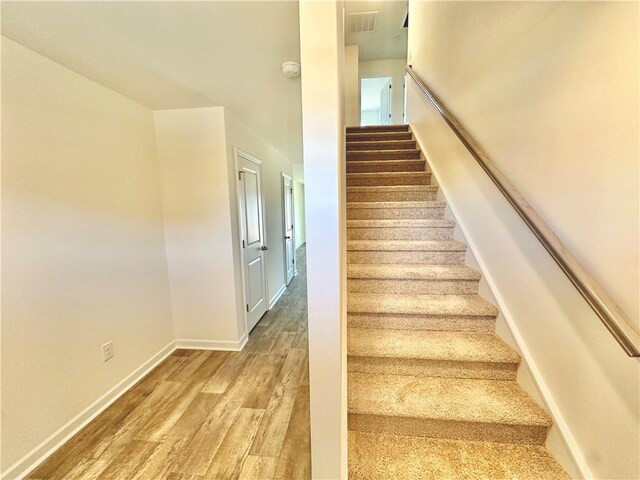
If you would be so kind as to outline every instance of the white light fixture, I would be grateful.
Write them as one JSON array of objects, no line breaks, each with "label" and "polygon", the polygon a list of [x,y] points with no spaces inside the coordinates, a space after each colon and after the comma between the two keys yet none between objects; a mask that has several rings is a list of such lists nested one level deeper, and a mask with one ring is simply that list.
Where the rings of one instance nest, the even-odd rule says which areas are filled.
[{"label": "white light fixture", "polygon": [[301,68],[299,63],[292,61],[287,61],[282,64],[282,72],[289,78],[294,78],[300,75]]}]

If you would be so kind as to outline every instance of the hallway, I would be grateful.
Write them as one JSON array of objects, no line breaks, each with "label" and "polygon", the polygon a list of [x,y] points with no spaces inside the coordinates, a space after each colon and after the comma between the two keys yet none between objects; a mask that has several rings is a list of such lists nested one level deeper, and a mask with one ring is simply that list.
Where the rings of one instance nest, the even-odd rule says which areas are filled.
[{"label": "hallway", "polygon": [[263,317],[251,333],[243,352],[231,352],[196,350],[177,350],[134,387],[71,439],[27,478],[40,480],[97,478],[104,479],[159,479],[184,480],[243,478],[248,479],[310,479],[311,466],[310,449],[307,313],[305,245],[297,250],[298,273],[276,305]]}]

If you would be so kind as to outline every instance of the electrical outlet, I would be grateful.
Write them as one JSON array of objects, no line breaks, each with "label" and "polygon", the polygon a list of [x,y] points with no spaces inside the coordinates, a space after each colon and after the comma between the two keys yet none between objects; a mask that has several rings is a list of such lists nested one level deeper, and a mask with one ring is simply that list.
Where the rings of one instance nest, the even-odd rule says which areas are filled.
[{"label": "electrical outlet", "polygon": [[102,345],[103,359],[104,363],[110,359],[114,356],[112,340]]}]

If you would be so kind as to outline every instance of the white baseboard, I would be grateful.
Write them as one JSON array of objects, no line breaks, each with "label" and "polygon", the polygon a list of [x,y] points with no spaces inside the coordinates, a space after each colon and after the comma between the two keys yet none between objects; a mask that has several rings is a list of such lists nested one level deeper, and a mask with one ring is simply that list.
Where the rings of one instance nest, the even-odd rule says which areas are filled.
[{"label": "white baseboard", "polygon": [[2,479],[20,480],[31,472],[58,449],[74,435],[112,404],[172,353],[175,349],[175,341],[172,341],[164,347],[112,388],[83,410],[10,467],[0,475]]},{"label": "white baseboard", "polygon": [[541,373],[518,327],[516,322],[498,288],[482,256],[478,255],[479,249],[465,224],[460,219],[462,218],[455,206],[447,189],[440,180],[438,172],[430,161],[419,135],[412,130],[413,134],[442,193],[472,253],[480,268],[482,274],[495,298],[498,308],[502,314],[513,338],[519,349],[524,361],[552,419],[557,426],[561,437],[577,469],[583,478],[594,478],[586,461],[556,402]]},{"label": "white baseboard", "polygon": [[286,284],[283,284],[278,291],[270,301],[268,307],[270,311],[275,305],[285,291],[287,287]]},{"label": "white baseboard", "polygon": [[248,334],[244,333],[242,337],[237,341],[222,341],[204,340],[182,339],[175,340],[176,348],[186,349],[203,350],[234,351],[241,351],[244,347],[248,340]]},{"label": "white baseboard", "polygon": [[99,398],[28,453],[4,472],[0,473],[0,479],[13,480],[21,480],[36,468],[64,444],[74,435],[106,409],[170,355],[176,348],[191,349],[233,351],[240,351],[248,341],[248,334],[246,333],[237,341],[216,341],[180,339],[172,341],[151,357],[115,386]]}]

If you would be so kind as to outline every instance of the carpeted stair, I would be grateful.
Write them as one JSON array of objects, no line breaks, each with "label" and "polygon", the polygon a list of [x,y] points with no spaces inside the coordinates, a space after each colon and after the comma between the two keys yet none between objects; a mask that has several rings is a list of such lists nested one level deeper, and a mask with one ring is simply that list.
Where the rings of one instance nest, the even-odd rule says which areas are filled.
[{"label": "carpeted stair", "polygon": [[431,174],[408,125],[347,128],[347,255],[349,479],[564,479],[569,478],[544,447],[551,418],[515,381],[521,357],[495,334],[496,307],[478,295],[480,273],[465,265],[466,245],[453,239],[454,221],[444,218],[445,204],[437,200],[437,187],[430,184]]}]

